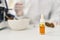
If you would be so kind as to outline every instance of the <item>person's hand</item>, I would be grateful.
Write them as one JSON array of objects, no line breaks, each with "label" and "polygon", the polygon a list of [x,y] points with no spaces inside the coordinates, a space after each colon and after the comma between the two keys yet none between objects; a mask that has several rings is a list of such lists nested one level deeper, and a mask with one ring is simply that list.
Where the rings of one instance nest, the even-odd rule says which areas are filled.
[{"label": "person's hand", "polygon": [[55,20],[50,20],[49,22],[55,23],[53,24],[55,25],[59,25],[60,22]]},{"label": "person's hand", "polygon": [[19,3],[19,2],[15,4],[15,11],[17,16],[22,16],[23,14],[23,7],[24,7],[22,2]]}]

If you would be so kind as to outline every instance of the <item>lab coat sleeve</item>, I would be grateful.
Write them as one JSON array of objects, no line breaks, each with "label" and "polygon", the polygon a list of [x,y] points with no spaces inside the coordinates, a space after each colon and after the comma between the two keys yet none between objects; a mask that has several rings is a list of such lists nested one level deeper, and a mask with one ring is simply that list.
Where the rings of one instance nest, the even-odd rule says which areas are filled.
[{"label": "lab coat sleeve", "polygon": [[31,3],[30,7],[26,7],[30,9],[28,9],[28,14],[26,16],[30,18],[32,23],[35,23],[33,24],[38,23],[39,19],[40,19],[40,15],[39,10],[40,12],[39,7],[39,0],[31,0],[31,2],[29,3]]},{"label": "lab coat sleeve", "polygon": [[51,0],[41,0],[40,3],[40,14],[43,14],[45,16],[45,20],[46,20],[50,19],[50,15],[49,15],[52,9],[53,1]]},{"label": "lab coat sleeve", "polygon": [[49,15],[50,10],[51,12],[52,1],[50,0],[37,0],[39,1],[35,0],[34,1],[32,5],[31,6],[33,7],[31,7],[27,16],[33,20],[32,22],[35,23],[39,23],[40,19],[40,15],[43,14],[44,14],[45,18],[47,19]]},{"label": "lab coat sleeve", "polygon": [[54,6],[52,12],[51,19],[50,20],[55,22],[60,23],[60,0],[56,0],[53,6]]}]

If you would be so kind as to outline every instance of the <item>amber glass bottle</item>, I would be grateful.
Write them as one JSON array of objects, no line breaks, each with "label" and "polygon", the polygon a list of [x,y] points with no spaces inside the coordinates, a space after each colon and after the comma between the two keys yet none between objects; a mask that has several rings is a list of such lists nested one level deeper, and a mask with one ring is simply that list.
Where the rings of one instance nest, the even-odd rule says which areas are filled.
[{"label": "amber glass bottle", "polygon": [[45,33],[45,24],[44,15],[41,15],[39,27],[39,31],[41,35],[44,35]]},{"label": "amber glass bottle", "polygon": [[45,33],[45,25],[44,24],[40,24],[39,29],[41,35],[44,35]]}]

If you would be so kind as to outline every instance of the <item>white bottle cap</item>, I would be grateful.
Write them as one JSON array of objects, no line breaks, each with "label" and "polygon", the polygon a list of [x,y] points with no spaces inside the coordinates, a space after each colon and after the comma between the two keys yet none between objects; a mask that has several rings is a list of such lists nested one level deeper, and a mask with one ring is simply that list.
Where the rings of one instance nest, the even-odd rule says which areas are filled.
[{"label": "white bottle cap", "polygon": [[44,17],[44,16],[45,15],[41,14],[40,22],[45,22]]}]

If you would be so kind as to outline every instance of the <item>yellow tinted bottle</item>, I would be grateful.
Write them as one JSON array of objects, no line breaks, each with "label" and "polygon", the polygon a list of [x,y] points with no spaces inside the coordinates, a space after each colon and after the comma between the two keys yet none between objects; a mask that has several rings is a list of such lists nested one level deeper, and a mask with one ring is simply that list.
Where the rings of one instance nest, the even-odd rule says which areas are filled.
[{"label": "yellow tinted bottle", "polygon": [[45,33],[45,25],[44,24],[40,24],[39,29],[41,35],[44,35]]},{"label": "yellow tinted bottle", "polygon": [[41,35],[44,35],[45,33],[45,24],[44,15],[42,13],[41,15],[39,27],[39,31]]}]

